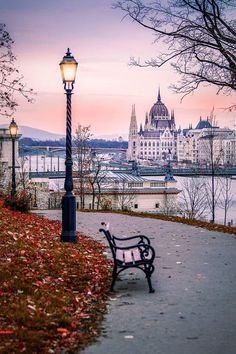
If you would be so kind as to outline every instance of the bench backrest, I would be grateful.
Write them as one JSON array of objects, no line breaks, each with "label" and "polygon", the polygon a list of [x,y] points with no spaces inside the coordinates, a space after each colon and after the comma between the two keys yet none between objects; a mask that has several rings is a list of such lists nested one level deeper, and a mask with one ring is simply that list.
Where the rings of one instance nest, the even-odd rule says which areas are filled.
[{"label": "bench backrest", "polygon": [[101,224],[103,227],[99,229],[99,231],[104,233],[105,235],[111,250],[114,261],[115,261],[116,257],[116,253],[115,250],[116,244],[114,239],[110,232],[109,227],[109,223],[102,222]]}]

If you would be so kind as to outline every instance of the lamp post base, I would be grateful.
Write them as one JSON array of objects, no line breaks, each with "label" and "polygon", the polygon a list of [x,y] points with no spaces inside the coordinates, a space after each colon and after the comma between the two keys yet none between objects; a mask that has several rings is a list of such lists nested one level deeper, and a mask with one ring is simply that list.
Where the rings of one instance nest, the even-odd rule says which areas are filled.
[{"label": "lamp post base", "polygon": [[76,200],[75,196],[71,193],[69,194],[65,194],[62,198],[62,229],[61,240],[62,242],[66,242],[77,243],[76,226]]}]

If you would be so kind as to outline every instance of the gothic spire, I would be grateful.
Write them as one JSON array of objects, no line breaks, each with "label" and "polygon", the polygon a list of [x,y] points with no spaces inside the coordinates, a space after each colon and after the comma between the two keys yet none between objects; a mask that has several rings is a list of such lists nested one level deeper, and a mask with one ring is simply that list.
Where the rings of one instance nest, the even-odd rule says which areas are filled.
[{"label": "gothic spire", "polygon": [[132,105],[132,110],[131,117],[136,117],[135,106],[135,104]]},{"label": "gothic spire", "polygon": [[159,86],[158,91],[158,99],[157,99],[159,103],[161,101],[160,88]]},{"label": "gothic spire", "polygon": [[135,106],[133,103],[132,108],[131,116],[130,125],[129,132],[133,137],[136,133],[137,135],[137,129],[138,131],[136,116],[135,110]]},{"label": "gothic spire", "polygon": [[142,122],[140,125],[140,129],[139,133],[142,134],[143,132]]}]

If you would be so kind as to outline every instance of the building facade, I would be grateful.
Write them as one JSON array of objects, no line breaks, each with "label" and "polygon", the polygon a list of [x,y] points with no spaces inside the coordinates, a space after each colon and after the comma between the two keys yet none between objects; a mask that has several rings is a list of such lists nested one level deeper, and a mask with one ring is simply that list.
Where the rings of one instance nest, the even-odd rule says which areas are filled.
[{"label": "building facade", "polygon": [[[0,131],[0,192],[2,191],[6,191],[7,187],[8,187],[11,180],[12,155],[12,139],[8,128],[1,128]],[[15,153],[16,165],[19,157],[19,139],[21,135],[19,133],[15,140]],[[16,172],[17,174],[17,169]]]},{"label": "building facade", "polygon": [[[174,177],[155,180],[150,180],[142,177],[124,173],[108,171],[106,171],[104,179],[99,189],[96,189],[95,208],[101,209],[122,210],[129,210],[139,212],[158,213],[173,214],[176,210],[177,200],[177,196],[181,191],[176,187],[177,183]],[[85,208],[91,209],[92,205],[92,193],[88,190],[85,194]],[[76,195],[77,207],[80,208],[80,200],[78,195]]]},{"label": "building facade", "polygon": [[214,126],[209,119],[202,119],[201,116],[196,128],[190,127],[178,132],[177,147],[177,154],[178,162],[193,164],[208,165],[212,161],[220,165],[235,165],[236,162],[235,153],[236,140],[235,131],[228,128],[221,128]]},{"label": "building facade", "polygon": [[139,131],[138,128],[135,110],[135,106],[133,104],[129,132],[129,139],[128,144],[127,159],[130,160],[140,161],[145,160],[160,162],[166,161],[168,159],[177,160],[177,131],[175,123],[174,111],[169,112],[167,108],[161,99],[160,90],[159,90],[156,103],[151,107],[150,112],[146,114],[144,126],[141,123]]},{"label": "building facade", "polygon": [[204,119],[200,118],[195,128],[191,126],[187,129],[176,129],[174,111],[172,110],[170,115],[167,108],[161,99],[160,90],[159,90],[156,103],[151,107],[150,112],[146,114],[145,123],[140,125],[140,128],[138,129],[137,119],[134,105],[133,104],[130,123],[127,156],[127,160],[145,164],[152,161],[157,164],[163,164],[170,160],[186,164],[198,164],[207,165],[209,162],[210,147],[211,141],[214,146],[212,148],[214,152],[213,160],[222,165],[236,165],[236,132],[228,128],[220,128],[214,125],[211,119]]}]

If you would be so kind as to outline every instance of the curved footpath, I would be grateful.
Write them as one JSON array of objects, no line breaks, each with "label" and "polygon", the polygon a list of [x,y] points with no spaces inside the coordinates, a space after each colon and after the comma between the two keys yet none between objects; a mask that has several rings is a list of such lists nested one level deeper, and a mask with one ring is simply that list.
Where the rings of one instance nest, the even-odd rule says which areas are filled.
[{"label": "curved footpath", "polygon": [[[108,307],[108,312],[102,325],[103,329],[101,335],[96,342],[84,350],[82,354],[221,354],[236,354],[236,240],[231,235],[207,230],[173,222],[108,213],[77,213],[77,230],[100,241],[105,242],[104,238],[98,231],[102,221],[109,222],[113,233],[117,235],[132,235],[141,233],[149,236],[156,251],[155,271],[152,277],[153,286],[157,291],[153,294],[149,294],[146,280],[142,271],[136,269],[132,272],[124,271],[121,281],[117,281],[115,286],[116,292],[111,296]],[[39,212],[49,218],[61,219],[61,211]]]}]

